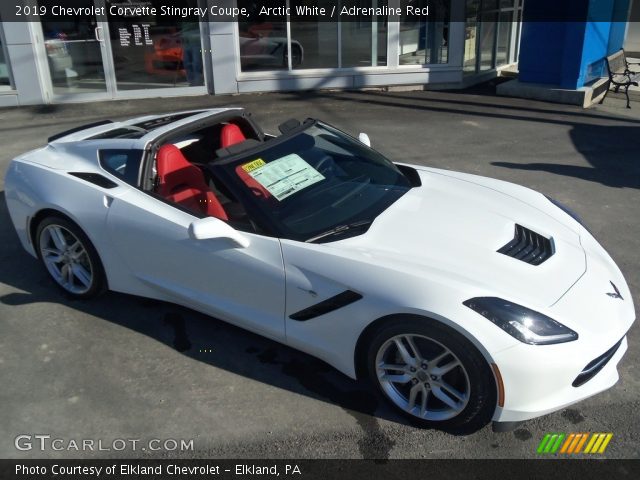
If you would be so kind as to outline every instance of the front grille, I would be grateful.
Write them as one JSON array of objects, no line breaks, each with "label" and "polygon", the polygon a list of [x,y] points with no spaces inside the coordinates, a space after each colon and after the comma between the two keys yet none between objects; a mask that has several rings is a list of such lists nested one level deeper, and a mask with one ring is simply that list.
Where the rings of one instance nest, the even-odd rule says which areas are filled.
[{"label": "front grille", "polygon": [[623,339],[622,339],[606,352],[590,362],[586,366],[573,382],[572,387],[578,387],[584,384],[594,377],[597,373],[601,371],[608,362],[614,355],[620,346]]},{"label": "front grille", "polygon": [[540,265],[554,254],[551,240],[539,234],[520,225],[516,224],[515,227],[514,239],[498,250],[499,253],[512,257],[532,265]]}]

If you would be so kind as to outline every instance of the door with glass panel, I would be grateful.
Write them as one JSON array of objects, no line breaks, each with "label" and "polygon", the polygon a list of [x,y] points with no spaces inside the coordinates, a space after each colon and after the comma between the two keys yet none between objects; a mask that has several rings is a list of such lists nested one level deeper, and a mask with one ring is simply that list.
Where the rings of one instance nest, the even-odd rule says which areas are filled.
[{"label": "door with glass panel", "polygon": [[65,7],[77,8],[88,14],[71,17],[64,17],[53,15],[53,7],[61,3],[57,0],[38,0],[39,5],[46,7],[47,14],[40,17],[43,39],[44,52],[51,82],[53,100],[69,99],[80,96],[101,98],[110,96],[113,86],[108,75],[109,67],[108,45],[105,38],[105,18],[88,13],[101,12],[99,7],[104,6],[104,0],[68,0],[64,2]]},{"label": "door with glass panel", "polygon": [[[108,37],[116,94],[121,92],[129,97],[134,90],[145,91],[152,89],[177,89],[195,87],[204,87],[202,34],[200,18],[192,13],[195,7],[204,7],[207,2],[203,0],[172,0],[168,3],[152,0],[146,3],[155,6],[156,15],[151,15],[152,9],[141,10],[142,15],[122,13],[132,10],[124,8],[132,5],[125,0],[106,0],[107,6]],[[174,12],[180,12],[180,15],[162,15],[160,5],[170,4]]]},{"label": "door with glass panel", "polygon": [[[41,17],[43,40],[51,80],[53,99],[59,101],[79,99],[130,97],[140,90],[142,97],[151,89],[170,89],[177,94],[182,93],[177,89],[197,87],[204,91],[203,56],[201,25],[197,17],[160,15],[136,15],[135,12],[148,13],[154,9],[133,9],[129,0],[65,0],[64,7],[91,10],[99,15],[82,15],[71,18],[48,15]],[[172,6],[178,9],[198,6],[202,0],[172,0]],[[47,12],[51,13],[53,6],[59,4],[59,0],[39,0],[40,5],[47,6]]]},{"label": "door with glass panel", "polygon": [[464,73],[469,74],[475,74],[488,71],[517,61],[517,55],[523,0],[466,0],[466,18],[464,64]]}]

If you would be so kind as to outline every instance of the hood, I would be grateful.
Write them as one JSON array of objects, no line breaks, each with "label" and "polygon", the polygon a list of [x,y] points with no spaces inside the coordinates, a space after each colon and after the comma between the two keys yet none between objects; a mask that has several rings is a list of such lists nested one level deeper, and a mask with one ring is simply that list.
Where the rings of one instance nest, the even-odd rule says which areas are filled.
[{"label": "hood", "polygon": [[[514,185],[503,183],[509,194],[499,190],[500,183],[486,178],[487,185],[482,184],[482,178],[432,170],[419,170],[422,186],[410,190],[376,219],[366,234],[339,242],[341,247],[367,256],[369,262],[376,262],[386,268],[401,269],[414,276],[436,277],[441,281],[463,282],[474,296],[491,295],[530,305],[551,306],[584,274],[586,268],[585,254],[577,230],[531,202],[532,197],[538,199],[543,196],[521,186],[524,201],[513,196]],[[514,239],[516,223],[551,240],[553,254],[540,265],[532,265],[497,251]]]}]

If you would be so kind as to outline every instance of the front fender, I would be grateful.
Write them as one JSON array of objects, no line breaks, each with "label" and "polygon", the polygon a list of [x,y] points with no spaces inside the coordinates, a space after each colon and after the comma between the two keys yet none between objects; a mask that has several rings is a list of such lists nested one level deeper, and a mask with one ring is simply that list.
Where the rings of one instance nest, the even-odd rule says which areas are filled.
[{"label": "front fender", "polygon": [[[412,315],[443,323],[459,332],[474,344],[490,364],[496,353],[514,346],[519,342],[461,303],[475,296],[465,284],[456,285],[452,278],[438,282],[370,263],[363,259],[355,259],[347,253],[327,245],[304,244],[283,239],[282,244],[287,283],[286,336],[288,344],[322,359],[352,378],[356,377],[355,353],[358,342],[365,329],[381,318],[403,315]],[[292,319],[291,315],[347,290],[351,290],[362,295],[362,299],[310,319],[301,321]]]}]

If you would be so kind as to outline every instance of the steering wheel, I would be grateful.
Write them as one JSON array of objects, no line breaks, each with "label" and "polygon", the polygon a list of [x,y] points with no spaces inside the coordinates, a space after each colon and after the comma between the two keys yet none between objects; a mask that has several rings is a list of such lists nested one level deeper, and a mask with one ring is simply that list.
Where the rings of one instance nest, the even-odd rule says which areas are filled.
[{"label": "steering wheel", "polygon": [[335,174],[334,170],[335,162],[330,156],[326,155],[313,167],[320,173],[324,176],[334,176]]}]

